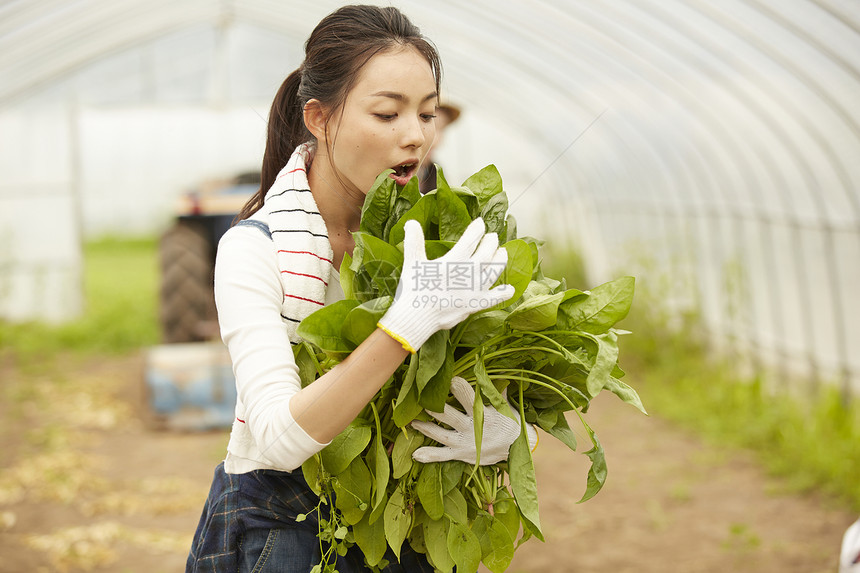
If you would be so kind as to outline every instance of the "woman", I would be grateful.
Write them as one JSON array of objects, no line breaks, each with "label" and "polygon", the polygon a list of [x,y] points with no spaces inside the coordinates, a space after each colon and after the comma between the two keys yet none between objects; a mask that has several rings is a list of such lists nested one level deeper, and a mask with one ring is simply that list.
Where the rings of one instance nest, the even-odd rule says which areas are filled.
[{"label": "woman", "polygon": [[[236,415],[225,461],[218,466],[188,560],[187,571],[259,571],[308,572],[320,559],[317,522],[297,518],[318,504],[298,468],[342,431],[360,412],[402,362],[437,330],[454,326],[472,312],[509,299],[514,291],[508,284],[489,289],[498,273],[469,293],[434,292],[438,298],[456,297],[459,304],[444,309],[420,304],[416,281],[425,263],[423,234],[417,222],[406,224],[404,271],[395,301],[380,321],[379,328],[343,362],[302,390],[291,346],[300,340],[295,333],[298,322],[319,307],[342,298],[337,272],[345,253],[351,253],[365,195],[380,172],[393,168],[396,182],[403,185],[417,172],[432,143],[441,70],[436,50],[400,12],[390,7],[345,6],[323,19],[308,38],[304,63],[285,80],[274,100],[270,114],[261,188],[240,213],[241,221],[224,235],[218,250],[215,284],[221,334],[231,354],[238,391]],[[474,222],[447,256],[452,260],[500,267],[507,261],[494,233],[485,235],[483,221]],[[476,459],[473,432],[447,433],[424,427],[424,431],[445,446],[416,451],[416,459]],[[497,430],[485,426],[481,463],[504,459],[519,430],[519,424]],[[433,571],[423,556],[405,547],[398,558],[389,554],[387,571]],[[340,572],[363,570],[363,557],[356,547],[336,564]]]}]

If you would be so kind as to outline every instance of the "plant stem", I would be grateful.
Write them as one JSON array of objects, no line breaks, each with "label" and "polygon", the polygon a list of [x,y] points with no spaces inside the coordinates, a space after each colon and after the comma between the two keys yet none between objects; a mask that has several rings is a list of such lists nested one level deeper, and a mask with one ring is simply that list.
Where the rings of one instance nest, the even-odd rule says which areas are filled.
[{"label": "plant stem", "polygon": [[458,360],[458,363],[479,353],[485,348],[491,347],[508,338],[512,337],[516,337],[520,336],[513,332],[507,332],[497,335],[482,343],[481,347],[476,347],[469,351]]},{"label": "plant stem", "polygon": [[498,378],[505,378],[505,373],[518,373],[516,372],[526,373],[540,377],[541,377],[553,383],[566,387],[580,395],[587,403],[590,399],[578,389],[562,382],[543,373],[535,371],[522,369],[510,369],[492,368],[486,370],[487,374],[499,374]]},{"label": "plant stem", "polygon": [[[518,346],[518,347],[498,349],[484,354],[484,358],[485,362],[489,359],[516,353],[527,350],[536,350],[556,355],[566,360],[569,359],[567,355],[554,349],[540,346]],[[456,361],[454,365],[454,374],[458,375],[472,367],[476,363],[478,358],[473,351],[471,351]]]},{"label": "plant stem", "polygon": [[[510,379],[533,383],[539,386],[550,389],[556,393],[572,407],[570,408],[578,412],[577,408],[564,393],[554,386],[545,382],[539,381],[535,379],[522,376],[510,375],[506,375],[502,376],[496,376],[496,378]],[[522,402],[522,385],[519,386],[520,395],[520,399]],[[520,403],[520,409],[522,409],[522,403]],[[550,378],[552,380],[557,381]]]}]

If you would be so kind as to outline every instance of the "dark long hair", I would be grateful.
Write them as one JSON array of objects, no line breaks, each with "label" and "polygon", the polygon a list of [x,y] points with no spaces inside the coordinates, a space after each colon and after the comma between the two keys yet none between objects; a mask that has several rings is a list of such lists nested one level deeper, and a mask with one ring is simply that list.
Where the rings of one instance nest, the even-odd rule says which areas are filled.
[{"label": "dark long hair", "polygon": [[301,66],[287,77],[276,94],[269,115],[266,146],[262,164],[260,190],[244,205],[236,220],[246,219],[261,207],[266,193],[297,146],[314,138],[304,125],[303,108],[308,101],[315,99],[330,111],[329,118],[343,105],[363,66],[376,54],[398,46],[412,46],[428,60],[439,92],[442,70],[438,52],[431,42],[422,36],[418,27],[396,8],[365,5],[349,5],[339,9],[324,18],[316,27],[305,44],[305,59]]}]

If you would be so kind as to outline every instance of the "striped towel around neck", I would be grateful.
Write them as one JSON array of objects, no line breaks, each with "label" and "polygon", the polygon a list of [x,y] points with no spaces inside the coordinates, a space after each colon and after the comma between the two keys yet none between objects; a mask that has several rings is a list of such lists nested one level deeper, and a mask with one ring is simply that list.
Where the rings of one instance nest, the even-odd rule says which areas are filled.
[{"label": "striped towel around neck", "polygon": [[307,177],[307,168],[314,152],[310,143],[304,143],[296,148],[287,164],[280,172],[265,197],[263,206],[276,251],[280,278],[284,293],[281,315],[287,326],[290,340],[295,344],[301,340],[296,333],[297,325],[307,316],[324,306],[326,292],[333,264],[333,253],[325,224],[311,193]]}]

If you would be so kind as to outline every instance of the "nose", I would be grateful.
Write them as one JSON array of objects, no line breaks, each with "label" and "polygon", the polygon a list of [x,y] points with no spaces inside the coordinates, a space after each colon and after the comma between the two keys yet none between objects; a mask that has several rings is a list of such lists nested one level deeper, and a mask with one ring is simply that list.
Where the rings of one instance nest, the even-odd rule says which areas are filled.
[{"label": "nose", "polygon": [[402,143],[404,147],[420,148],[426,143],[427,139],[426,129],[434,127],[432,123],[423,123],[420,117],[415,117],[404,126],[404,131],[402,135]]}]

